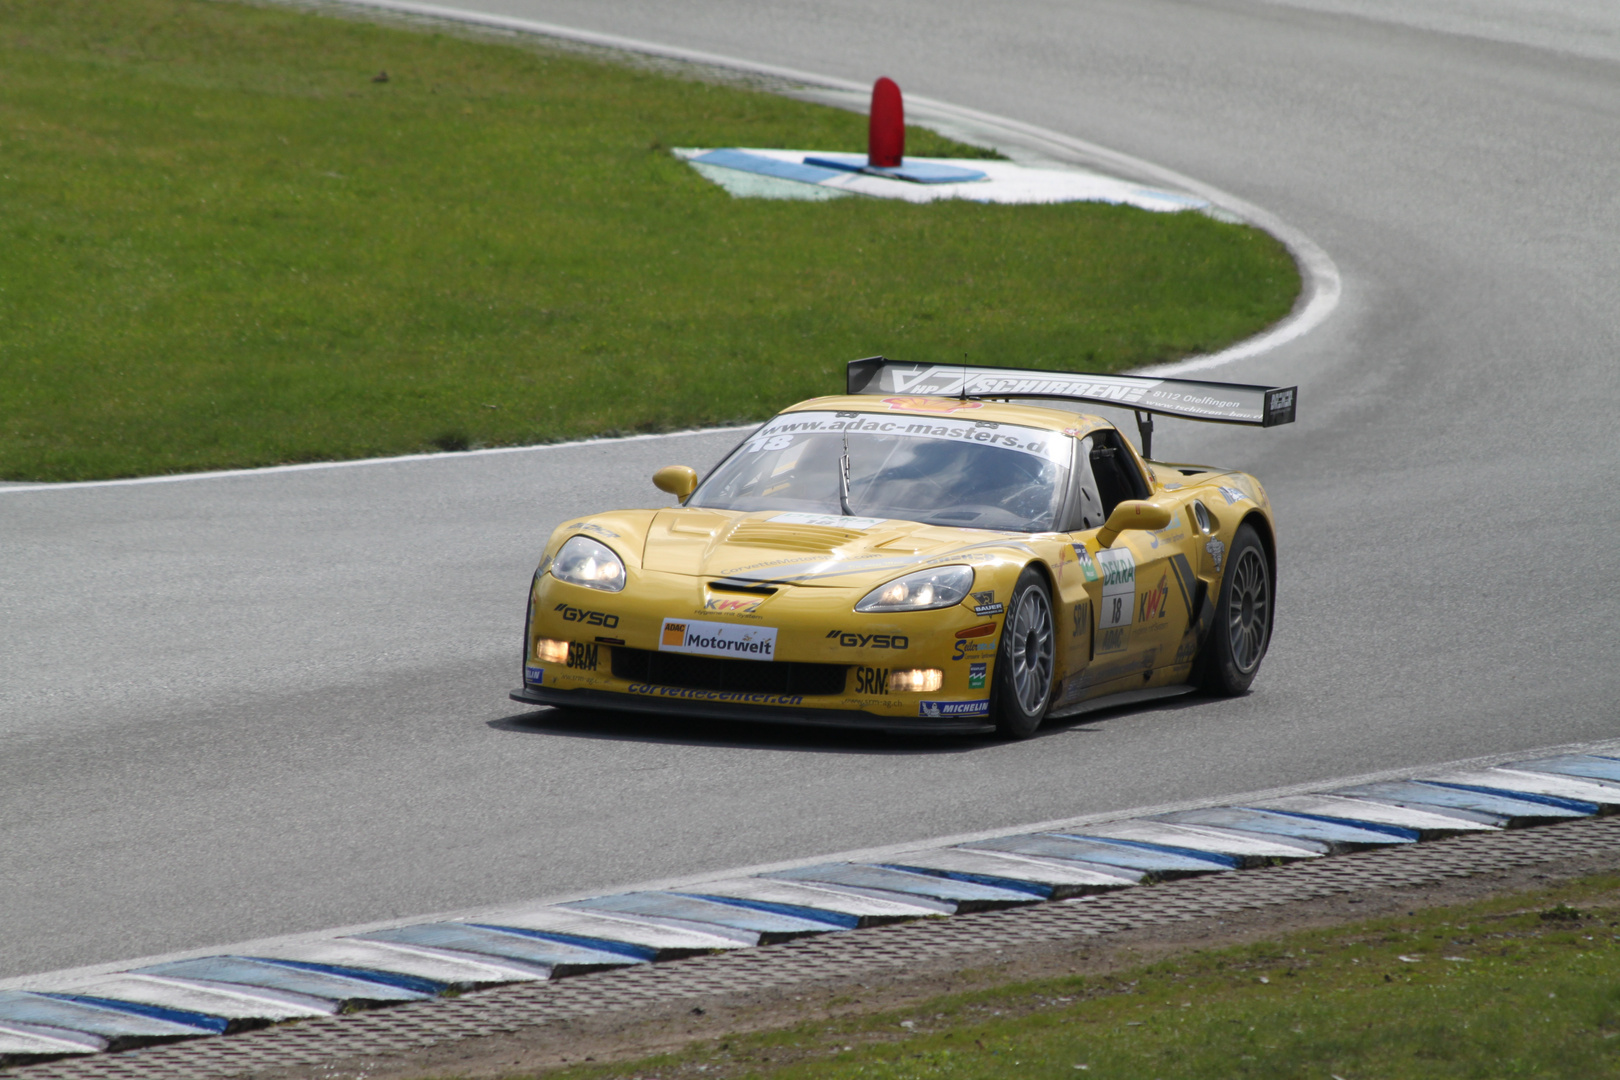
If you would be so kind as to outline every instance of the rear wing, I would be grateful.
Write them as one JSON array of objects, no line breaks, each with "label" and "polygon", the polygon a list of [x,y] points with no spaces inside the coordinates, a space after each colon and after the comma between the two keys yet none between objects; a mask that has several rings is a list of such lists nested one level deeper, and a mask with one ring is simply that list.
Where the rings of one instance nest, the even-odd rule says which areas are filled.
[{"label": "rear wing", "polygon": [[1298,387],[1273,387],[1154,377],[903,362],[873,357],[849,362],[847,377],[848,394],[886,394],[940,397],[1071,400],[1134,410],[1141,434],[1144,458],[1151,455],[1152,414],[1158,414],[1200,421],[1270,427],[1295,421]]}]

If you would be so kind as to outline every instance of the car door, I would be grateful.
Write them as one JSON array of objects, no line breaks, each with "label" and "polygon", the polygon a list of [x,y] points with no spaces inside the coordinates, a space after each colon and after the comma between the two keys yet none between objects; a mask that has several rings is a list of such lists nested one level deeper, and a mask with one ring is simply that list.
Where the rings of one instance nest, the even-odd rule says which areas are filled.
[{"label": "car door", "polygon": [[[1152,492],[1139,461],[1116,430],[1099,428],[1080,442],[1069,522],[1079,580],[1063,589],[1072,620],[1065,645],[1068,673],[1059,704],[1145,685],[1154,671],[1171,664],[1186,633],[1193,598],[1189,593],[1193,573],[1184,552],[1188,525],[1185,512],[1177,508],[1168,527],[1158,532],[1125,531],[1105,548],[1098,543],[1097,531],[1120,500],[1146,497]],[[1082,604],[1090,631],[1083,640],[1080,631]]]}]

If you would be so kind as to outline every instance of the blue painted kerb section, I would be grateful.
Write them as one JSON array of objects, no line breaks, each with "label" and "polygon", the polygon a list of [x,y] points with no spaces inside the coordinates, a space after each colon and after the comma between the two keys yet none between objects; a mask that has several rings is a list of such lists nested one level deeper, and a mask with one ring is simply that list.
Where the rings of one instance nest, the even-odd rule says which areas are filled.
[{"label": "blue painted kerb section", "polygon": [[109,1010],[134,1014],[193,1027],[217,1034],[225,1032],[229,1026],[230,1020],[210,1014],[92,996],[65,993],[39,992],[39,996],[86,1005]]}]

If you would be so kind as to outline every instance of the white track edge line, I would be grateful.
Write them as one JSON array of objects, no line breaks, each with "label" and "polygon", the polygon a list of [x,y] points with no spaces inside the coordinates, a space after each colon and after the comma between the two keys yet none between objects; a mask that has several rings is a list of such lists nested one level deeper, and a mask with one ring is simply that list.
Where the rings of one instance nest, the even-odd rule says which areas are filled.
[{"label": "white track edge line", "polygon": [[1371,783],[1410,779],[1432,773],[1473,770],[1514,762],[1566,754],[1620,754],[1620,739],[1553,745],[1430,764],[1313,781],[1250,792],[1111,811],[814,856],[661,879],[629,885],[563,893],[526,901],[448,911],[210,946],[139,958],[0,979],[0,991],[63,986],[154,964],[261,950],[438,921],[497,921],[501,916],[575,901],[632,892],[668,890],[830,862],[876,862],[907,853],[1029,833],[1056,831],[1107,822],[1123,821],[1188,810],[1241,805],[1295,795],[1314,794]]},{"label": "white track edge line", "polygon": [[621,436],[507,447],[496,447],[465,451],[435,452],[327,462],[314,462],[252,468],[171,474],[110,480],[31,484],[19,486],[0,486],[0,495],[24,492],[51,492],[90,488],[120,487],[275,474],[430,461],[445,461],[475,457],[541,452],[582,447],[753,430],[758,424],[691,429],[680,431]]},{"label": "white track edge line", "polygon": [[[1339,303],[1342,290],[1340,275],[1330,256],[1303,233],[1260,207],[1165,167],[1051,130],[917,95],[906,100],[913,109],[980,129],[1020,135],[1087,160],[1123,169],[1190,192],[1274,236],[1289,250],[1301,272],[1303,293],[1288,316],[1262,333],[1214,354],[1138,369],[1135,373],[1152,376],[1175,377],[1206,370],[1265,353],[1305,335],[1326,320]],[[398,0],[328,0],[311,4],[291,0],[295,6],[370,9],[552,38],[605,48],[757,74],[853,93],[866,93],[867,86],[841,78],[536,21]],[[108,480],[7,486],[0,480],[0,495],[180,482],[446,459],[683,436],[745,429],[739,426],[447,453],[432,453]]]}]

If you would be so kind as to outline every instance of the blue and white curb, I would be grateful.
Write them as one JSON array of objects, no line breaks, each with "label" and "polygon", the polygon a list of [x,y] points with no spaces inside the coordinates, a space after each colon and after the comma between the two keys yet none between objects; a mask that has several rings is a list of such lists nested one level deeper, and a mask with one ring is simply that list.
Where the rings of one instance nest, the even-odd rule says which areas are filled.
[{"label": "blue and white curb", "polygon": [[1031,204],[1081,201],[1128,205],[1155,212],[1210,210],[1211,204],[1203,198],[1150,187],[1076,167],[1057,168],[1003,161],[908,157],[898,169],[865,169],[863,155],[820,153],[810,151],[749,148],[700,149],[679,147],[671,152],[735,197],[777,199],[826,199],[855,195],[920,203],[949,199],[1008,204]]},{"label": "blue and white curb", "polygon": [[1092,895],[1147,883],[1510,828],[1529,827],[1620,811],[1619,748],[1604,746],[1604,753],[1581,752],[1473,768],[1456,768],[1417,778],[1373,780],[1318,793],[1289,793],[1218,806],[1168,811],[1119,820],[1073,823],[925,848],[706,879],[670,886],[371,929],[258,943],[215,954],[133,963],[128,968],[40,975],[0,982],[0,1065],[212,1036],[360,1008],[376,1008],[513,983],[540,981],[902,921],[1050,902],[1083,902]]}]

